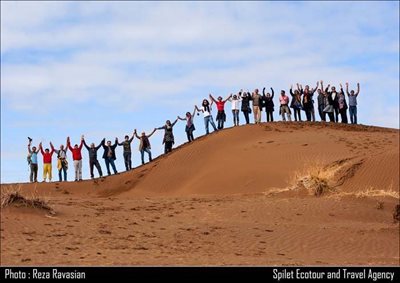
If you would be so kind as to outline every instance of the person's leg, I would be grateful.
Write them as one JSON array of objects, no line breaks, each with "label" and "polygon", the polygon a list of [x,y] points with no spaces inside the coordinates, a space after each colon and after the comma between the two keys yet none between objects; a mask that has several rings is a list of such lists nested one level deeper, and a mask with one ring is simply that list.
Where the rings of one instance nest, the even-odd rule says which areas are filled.
[{"label": "person's leg", "polygon": [[354,124],[357,124],[357,106],[354,106],[353,112],[354,114]]},{"label": "person's leg", "polygon": [[142,149],[140,150],[141,156],[142,166],[144,163],[144,149]]},{"label": "person's leg", "polygon": [[239,110],[235,110],[236,124],[238,127],[239,125]]},{"label": "person's leg", "polygon": [[205,126],[206,134],[209,134],[209,121],[210,123],[209,118],[210,116],[206,117],[204,117],[204,122]]},{"label": "person's leg", "polygon": [[217,131],[217,128],[215,124],[212,116],[208,116],[210,117],[210,122],[213,127],[214,131]]},{"label": "person's leg", "polygon": [[110,158],[110,163],[112,167],[114,174],[117,174],[118,173],[116,168],[115,161],[113,158]]},{"label": "person's leg", "polygon": [[126,171],[130,170],[129,169],[129,164],[127,152],[123,152],[124,163],[125,165]]},{"label": "person's leg", "polygon": [[186,134],[187,136],[188,142],[192,142],[191,141],[190,131],[188,130],[186,130]]},{"label": "person's leg", "polygon": [[144,150],[148,153],[149,157],[149,161],[153,161],[152,160],[151,150],[148,148]]},{"label": "person's leg", "polygon": [[296,122],[298,120],[297,117],[298,116],[297,112],[298,114],[297,109],[293,108],[294,112],[294,117]]},{"label": "person's leg", "polygon": [[260,107],[258,107],[257,113],[258,111],[257,118],[258,123],[261,123],[261,113],[262,115]]},{"label": "person's leg", "polygon": [[312,122],[315,122],[316,121],[315,117],[315,113],[314,106],[313,107],[311,110]]},{"label": "person's leg", "polygon": [[52,180],[52,164],[49,164],[48,166],[48,170],[49,182],[53,181]]},{"label": "person's leg", "polygon": [[301,114],[301,109],[298,109],[298,117],[299,121],[302,121]]},{"label": "person's leg", "polygon": [[281,106],[280,108],[280,112],[282,119],[282,121],[286,121],[285,115],[286,109],[285,111],[285,107]]},{"label": "person's leg", "polygon": [[100,177],[104,176],[103,175],[102,170],[100,164],[97,159],[94,161],[94,164],[96,167]]},{"label": "person's leg", "polygon": [[79,175],[78,174],[79,180],[82,180],[82,160],[79,160],[78,163],[78,173]]},{"label": "person's leg", "polygon": [[62,182],[62,173],[63,167],[59,169],[58,172],[59,182]]},{"label": "person's leg", "polygon": [[33,176],[34,178],[34,182],[37,182],[38,170],[38,164],[33,164],[34,166]]},{"label": "person's leg", "polygon": [[89,163],[90,170],[90,174],[91,178],[94,178],[94,171],[93,173],[94,169],[95,162],[94,160],[90,160]]},{"label": "person's leg", "polygon": [[132,168],[132,153],[130,152],[128,152],[128,160],[129,170],[133,169]]},{"label": "person's leg", "polygon": [[47,173],[47,168],[46,164],[43,164],[43,181],[46,181]]},{"label": "person's leg", "polygon": [[110,177],[111,174],[110,167],[110,162],[108,157],[106,157],[105,160],[106,167],[107,171],[107,173]]},{"label": "person's leg", "polygon": [[339,109],[338,108],[334,108],[335,118],[335,122],[338,123],[339,119]]},{"label": "person's leg", "polygon": [[31,163],[29,167],[30,167],[31,171],[31,173],[29,175],[29,180],[32,184],[33,182],[33,171],[35,166],[33,165],[36,165]]},{"label": "person's leg", "polygon": [[243,111],[244,116],[246,121],[246,124],[249,124],[249,112],[247,111]]},{"label": "person's leg", "polygon": [[65,165],[63,165],[64,177],[64,181],[67,181],[67,169]]}]

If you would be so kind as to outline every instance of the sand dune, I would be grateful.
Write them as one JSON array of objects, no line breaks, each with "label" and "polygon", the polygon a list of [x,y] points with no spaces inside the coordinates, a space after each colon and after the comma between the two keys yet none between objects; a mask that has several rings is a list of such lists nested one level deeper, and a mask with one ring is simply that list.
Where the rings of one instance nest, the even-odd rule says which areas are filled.
[{"label": "sand dune", "polygon": [[279,122],[230,128],[198,139],[193,144],[184,144],[172,152],[132,171],[105,178],[78,182],[1,185],[2,193],[11,187],[18,188],[22,195],[28,196],[32,193],[47,200],[56,212],[55,216],[33,208],[8,207],[2,209],[1,248],[1,264],[34,265],[212,265],[317,265],[344,264],[399,265],[399,224],[393,221],[392,212],[399,199],[399,130],[366,126],[313,123],[285,123]]}]

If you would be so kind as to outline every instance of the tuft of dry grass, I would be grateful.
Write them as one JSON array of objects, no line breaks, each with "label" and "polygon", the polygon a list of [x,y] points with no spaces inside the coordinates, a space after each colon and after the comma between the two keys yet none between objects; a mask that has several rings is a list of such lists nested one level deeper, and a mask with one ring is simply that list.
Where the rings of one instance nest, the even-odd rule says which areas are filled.
[{"label": "tuft of dry grass", "polygon": [[21,190],[21,186],[13,186],[5,188],[3,187],[1,191],[1,209],[13,205],[19,207],[25,207],[38,209],[42,209],[48,212],[49,214],[54,215],[55,213],[54,209],[49,205],[47,201],[41,199],[33,194],[31,198],[24,197],[20,192]]}]

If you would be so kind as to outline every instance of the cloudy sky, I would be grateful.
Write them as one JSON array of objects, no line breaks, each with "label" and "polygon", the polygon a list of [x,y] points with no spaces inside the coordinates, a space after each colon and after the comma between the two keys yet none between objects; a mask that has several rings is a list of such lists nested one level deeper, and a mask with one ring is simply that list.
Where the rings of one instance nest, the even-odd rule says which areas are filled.
[{"label": "cloudy sky", "polygon": [[[348,81],[352,89],[359,81],[361,85],[359,100],[359,121],[363,124],[399,128],[399,2],[173,2],[67,2],[1,1],[1,182],[27,181],[29,172],[26,160],[26,136],[32,136],[35,145],[42,140],[46,146],[50,140],[58,147],[69,135],[75,144],[83,133],[88,141],[98,143],[104,137],[111,140],[132,133],[133,129],[147,132],[188,111],[210,93],[226,96],[241,89],[272,87],[277,91],[289,88],[291,84],[298,82],[314,86],[318,79],[337,86]],[[151,139],[154,156],[163,153],[161,130]],[[175,127],[176,143],[180,144],[186,140],[183,121]],[[204,135],[202,116],[195,119],[196,127],[195,136]],[[140,162],[137,139],[133,142],[133,158],[135,167]],[[117,168],[123,172],[122,148],[117,151]],[[87,153],[84,149],[84,178],[89,178]],[[228,112],[227,123],[231,127],[231,114]],[[69,180],[73,178],[72,167],[69,171]],[[42,181],[42,167],[40,163],[39,176]],[[100,161],[105,172],[104,162]]]}]

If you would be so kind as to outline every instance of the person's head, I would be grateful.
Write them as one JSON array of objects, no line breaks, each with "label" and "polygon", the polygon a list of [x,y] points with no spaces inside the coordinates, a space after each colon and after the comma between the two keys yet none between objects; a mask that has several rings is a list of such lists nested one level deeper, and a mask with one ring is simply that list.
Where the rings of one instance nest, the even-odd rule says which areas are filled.
[{"label": "person's head", "polygon": [[107,141],[107,146],[111,146],[111,141]]},{"label": "person's head", "polygon": [[127,135],[125,135],[125,139],[126,141],[129,140],[129,136]]},{"label": "person's head", "polygon": [[332,86],[331,88],[332,92],[336,92],[336,90],[335,86]]},{"label": "person's head", "polygon": [[309,93],[309,88],[306,87],[304,90],[304,93],[307,94]]},{"label": "person's head", "polygon": [[295,95],[298,95],[299,93],[298,89],[297,91],[296,89],[294,92]]},{"label": "person's head", "polygon": [[202,106],[208,106],[209,104],[208,100],[206,99],[204,99],[202,103]]},{"label": "person's head", "polygon": [[220,96],[216,99],[218,99],[218,101],[222,101],[222,97]]},{"label": "person's head", "polygon": [[305,90],[309,90],[309,85],[306,85],[305,88]]},{"label": "person's head", "polygon": [[281,96],[285,96],[285,90],[281,90]]},{"label": "person's head", "polygon": [[322,93],[321,89],[319,89],[317,90],[318,94],[321,94]]},{"label": "person's head", "polygon": [[144,131],[143,133],[142,131],[141,136],[144,137],[146,136]]},{"label": "person's head", "polygon": [[171,121],[169,120],[167,120],[166,123],[166,125],[170,126],[171,125]]},{"label": "person's head", "polygon": [[233,95],[233,99],[236,100],[237,100],[237,95]]},{"label": "person's head", "polygon": [[93,148],[95,147],[95,144],[93,143],[91,143],[90,147]]},{"label": "person's head", "polygon": [[34,152],[36,152],[36,148],[37,149],[34,145],[32,148],[33,153]]},{"label": "person's head", "polygon": [[74,147],[76,150],[78,148],[78,144],[75,144]]},{"label": "person's head", "polygon": [[190,112],[186,112],[186,117],[191,117],[191,113]]},{"label": "person's head", "polygon": [[353,90],[351,90],[350,93],[350,95],[353,95],[351,96],[355,95],[355,91]]},{"label": "person's head", "polygon": [[257,94],[258,94],[259,90],[257,89],[255,89],[254,93]]},{"label": "person's head", "polygon": [[49,149],[47,147],[45,150],[45,153],[49,153]]},{"label": "person's head", "polygon": [[271,97],[271,94],[269,93],[267,93],[266,96],[266,97],[270,98],[268,97]]},{"label": "person's head", "polygon": [[60,150],[64,150],[64,145],[60,145]]}]

